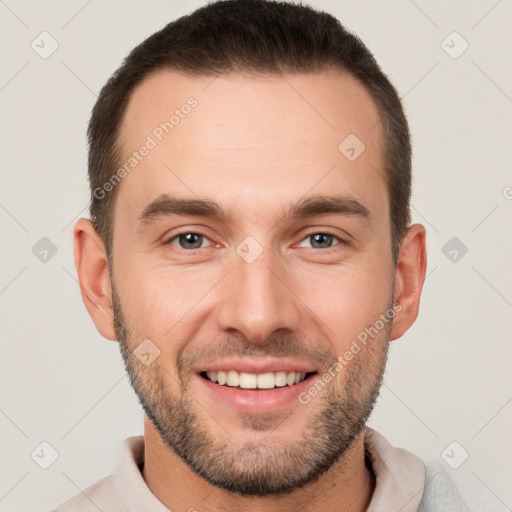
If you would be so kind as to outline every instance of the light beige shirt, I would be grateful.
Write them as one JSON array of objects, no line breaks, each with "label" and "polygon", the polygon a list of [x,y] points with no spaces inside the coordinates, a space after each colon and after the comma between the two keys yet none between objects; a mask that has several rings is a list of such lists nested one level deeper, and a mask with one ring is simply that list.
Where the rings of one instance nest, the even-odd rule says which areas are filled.
[{"label": "light beige shirt", "polygon": [[[369,428],[365,440],[365,447],[371,461],[373,471],[376,477],[376,485],[368,512],[464,512],[468,511],[453,482],[442,465],[433,465],[425,466],[419,458],[406,450],[394,447],[378,432]],[[104,478],[64,503],[53,512],[140,512],[169,512],[169,509],[162,504],[146,485],[141,472],[144,462],[144,436],[128,437],[123,443],[121,454],[115,473]]]}]

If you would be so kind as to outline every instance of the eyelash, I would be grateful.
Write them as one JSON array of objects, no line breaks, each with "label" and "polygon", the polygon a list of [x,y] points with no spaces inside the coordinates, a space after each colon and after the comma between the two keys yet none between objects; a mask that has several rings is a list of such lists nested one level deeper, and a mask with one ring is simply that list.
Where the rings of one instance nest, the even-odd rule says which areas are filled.
[{"label": "eyelash", "polygon": [[[313,231],[306,235],[301,239],[301,242],[317,234],[325,235],[326,236],[330,236],[339,241],[339,243],[332,246],[324,249],[318,248],[306,248],[312,251],[320,251],[324,253],[329,253],[335,250],[338,246],[347,245],[345,241],[337,235],[328,231]],[[193,231],[183,231],[175,234],[164,243],[166,245],[173,245],[171,242],[183,235],[192,234],[197,235],[212,242],[209,237],[199,232]],[[204,247],[189,250],[178,247],[176,247],[180,250],[190,253],[194,253],[194,252],[204,248]]]}]

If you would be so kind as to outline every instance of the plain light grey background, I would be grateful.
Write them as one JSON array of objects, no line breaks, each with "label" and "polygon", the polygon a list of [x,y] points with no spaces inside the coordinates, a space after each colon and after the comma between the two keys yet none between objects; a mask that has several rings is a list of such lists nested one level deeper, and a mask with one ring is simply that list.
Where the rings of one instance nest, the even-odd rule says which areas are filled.
[{"label": "plain light grey background", "polygon": [[[472,496],[488,503],[477,510],[511,511],[512,401],[512,260],[512,69],[512,4],[510,0],[430,2],[418,0],[374,1],[315,0],[308,3],[332,13],[364,40],[402,96],[413,136],[414,158],[413,220],[427,228],[428,266],[419,318],[405,336],[392,344],[384,386],[370,423],[392,442],[426,459],[439,459]],[[81,302],[72,253],[73,222],[87,214],[88,199],[85,133],[90,112],[100,88],[133,46],[170,21],[203,5],[205,1],[21,1],[0,1],[2,67],[0,71],[1,159],[0,219],[2,230],[0,293],[2,348],[0,414],[0,511],[42,511],[51,509],[113,471],[123,439],[142,433],[142,411],[128,381],[116,343],[101,338]],[[42,442],[50,443],[59,456],[46,470],[41,467],[43,452],[49,464],[52,450]]]}]

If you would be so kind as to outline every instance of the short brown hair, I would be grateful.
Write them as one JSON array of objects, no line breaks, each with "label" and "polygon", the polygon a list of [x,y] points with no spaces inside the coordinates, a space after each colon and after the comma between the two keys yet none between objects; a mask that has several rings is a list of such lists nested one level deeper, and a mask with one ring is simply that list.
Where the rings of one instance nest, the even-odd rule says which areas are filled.
[{"label": "short brown hair", "polygon": [[363,85],[376,103],[385,136],[383,172],[387,185],[389,199],[392,257],[396,264],[401,243],[410,222],[411,168],[411,144],[408,124],[397,92],[362,41],[347,29],[333,16],[310,7],[283,1],[251,0],[224,0],[209,4],[168,24],[133,49],[102,89],[93,110],[88,129],[89,155],[89,181],[91,192],[90,212],[93,225],[105,244],[110,259],[111,254],[113,231],[113,213],[117,187],[99,197],[95,192],[111,179],[121,163],[120,129],[130,96],[136,87],[153,72],[163,69],[171,69],[194,76],[218,75],[233,72],[248,72],[260,74],[299,73],[318,72],[329,69],[338,69],[351,75]]}]

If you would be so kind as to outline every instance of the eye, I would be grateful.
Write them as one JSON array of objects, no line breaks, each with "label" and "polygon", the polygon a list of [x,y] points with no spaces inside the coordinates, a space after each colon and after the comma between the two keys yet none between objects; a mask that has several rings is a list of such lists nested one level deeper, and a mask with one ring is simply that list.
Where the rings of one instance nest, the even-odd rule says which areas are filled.
[{"label": "eye", "polygon": [[[307,240],[311,241],[310,246],[313,249],[330,249],[333,247],[333,239],[337,240],[343,244],[343,240],[336,235],[324,232],[318,232],[314,233],[311,233],[302,240]],[[337,245],[339,244],[334,244],[334,246]]]},{"label": "eye", "polygon": [[198,249],[203,248],[202,244],[205,240],[209,240],[206,236],[199,233],[193,232],[183,232],[175,235],[166,241],[166,244],[173,245],[177,245],[172,242],[176,239],[179,248],[186,250],[194,250]]}]

